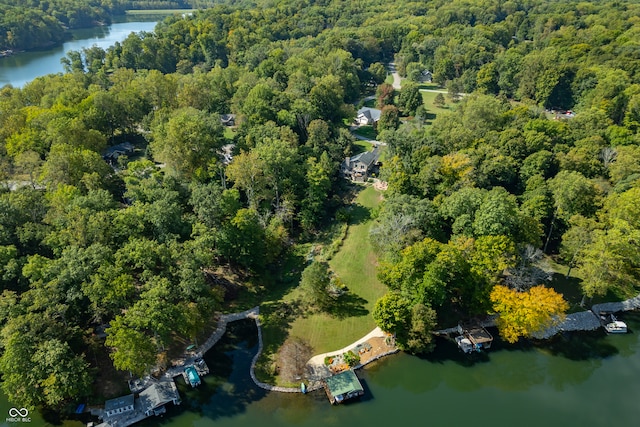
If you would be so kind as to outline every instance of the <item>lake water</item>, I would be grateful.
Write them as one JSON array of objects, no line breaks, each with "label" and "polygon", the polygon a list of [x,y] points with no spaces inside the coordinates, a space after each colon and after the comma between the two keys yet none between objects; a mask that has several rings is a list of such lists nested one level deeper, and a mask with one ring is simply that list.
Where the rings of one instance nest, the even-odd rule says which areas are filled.
[{"label": "lake water", "polygon": [[38,51],[24,52],[0,59],[0,87],[8,83],[16,87],[22,87],[26,83],[40,76],[53,73],[63,72],[63,67],[60,61],[69,51],[74,50],[78,51],[96,45],[105,49],[118,41],[122,41],[132,32],[153,31],[157,20],[148,22],[137,20],[133,22],[121,22],[106,26],[76,30],[71,31],[73,39],[55,48]]},{"label": "lake water", "polygon": [[[205,377],[201,387],[190,389],[181,379],[178,384],[183,402],[179,407],[170,407],[165,417],[146,420],[140,426],[187,427],[353,427],[357,426],[390,427],[411,423],[422,426],[560,427],[629,426],[639,425],[640,408],[636,400],[640,393],[640,330],[640,314],[634,313],[624,316],[632,332],[628,334],[607,336],[603,332],[577,333],[561,336],[540,346],[528,344],[508,346],[496,341],[488,352],[472,357],[461,354],[450,341],[440,340],[435,353],[424,359],[404,354],[390,356],[358,372],[367,393],[361,400],[339,406],[331,406],[322,391],[304,395],[298,394],[268,393],[254,386],[248,374],[251,359],[257,348],[255,325],[250,321],[232,323],[229,332],[205,357],[213,373]],[[27,427],[38,427],[46,423],[36,414]],[[7,413],[10,406],[6,400],[0,402],[0,413]],[[65,421],[67,427],[81,426],[79,422]],[[5,426],[17,427],[14,422]]]}]

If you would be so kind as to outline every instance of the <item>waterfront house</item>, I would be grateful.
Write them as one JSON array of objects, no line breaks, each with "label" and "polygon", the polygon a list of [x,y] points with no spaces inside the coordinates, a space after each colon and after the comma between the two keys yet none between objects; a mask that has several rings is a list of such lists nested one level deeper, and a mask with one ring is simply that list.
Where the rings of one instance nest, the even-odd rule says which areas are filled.
[{"label": "waterfront house", "polygon": [[133,412],[134,408],[134,394],[129,395],[120,397],[109,400],[105,402],[105,407],[104,412],[106,417],[110,417],[127,413]]},{"label": "waterfront house", "polygon": [[363,152],[349,158],[345,158],[341,165],[341,173],[344,178],[349,179],[354,182],[366,182],[372,170],[377,164],[379,156],[379,150],[377,146],[373,151]]},{"label": "waterfront house", "polygon": [[376,109],[367,107],[362,107],[357,112],[356,119],[356,123],[360,125],[372,125],[377,122],[378,122],[381,116],[381,110]]},{"label": "waterfront house", "polygon": [[325,379],[324,388],[329,399],[332,404],[342,403],[346,400],[364,395],[364,390],[358,378],[353,370],[350,369]]},{"label": "waterfront house", "polygon": [[166,412],[165,404],[172,403],[177,406],[181,403],[178,391],[173,380],[168,380],[155,383],[141,392],[138,398],[141,410],[143,411],[146,416],[159,415]]}]

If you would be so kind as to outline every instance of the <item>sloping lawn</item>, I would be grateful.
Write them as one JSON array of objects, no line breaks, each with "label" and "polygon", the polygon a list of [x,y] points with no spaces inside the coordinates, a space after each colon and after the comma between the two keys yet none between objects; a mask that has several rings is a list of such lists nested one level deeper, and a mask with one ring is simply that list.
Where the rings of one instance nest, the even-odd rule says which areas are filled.
[{"label": "sloping lawn", "polygon": [[355,202],[356,206],[353,223],[349,227],[347,236],[340,250],[330,262],[331,269],[343,280],[349,290],[338,310],[338,315],[312,314],[297,319],[291,324],[290,334],[305,339],[313,348],[315,354],[339,349],[369,333],[376,326],[370,314],[376,301],[386,292],[386,287],[379,282],[376,276],[377,259],[373,251],[369,238],[369,231],[372,222],[369,218],[369,211],[380,203],[380,195],[373,187],[367,187],[360,192]]},{"label": "sloping lawn", "polygon": [[377,136],[377,133],[373,126],[369,125],[363,125],[354,130],[353,133],[363,137],[375,140]]}]

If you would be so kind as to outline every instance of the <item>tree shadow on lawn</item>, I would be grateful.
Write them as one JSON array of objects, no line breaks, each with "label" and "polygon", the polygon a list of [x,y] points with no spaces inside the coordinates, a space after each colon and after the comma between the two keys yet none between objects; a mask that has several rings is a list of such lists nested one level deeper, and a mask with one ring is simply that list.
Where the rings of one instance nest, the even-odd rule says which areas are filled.
[{"label": "tree shadow on lawn", "polygon": [[361,297],[352,293],[348,292],[339,297],[336,301],[334,305],[327,310],[327,313],[340,319],[351,317],[358,317],[367,315],[369,312],[365,307],[365,305],[368,301]]},{"label": "tree shadow on lawn", "polygon": [[369,220],[371,216],[370,210],[367,208],[359,204],[352,204],[347,208],[349,213],[349,225],[355,225],[363,223]]}]

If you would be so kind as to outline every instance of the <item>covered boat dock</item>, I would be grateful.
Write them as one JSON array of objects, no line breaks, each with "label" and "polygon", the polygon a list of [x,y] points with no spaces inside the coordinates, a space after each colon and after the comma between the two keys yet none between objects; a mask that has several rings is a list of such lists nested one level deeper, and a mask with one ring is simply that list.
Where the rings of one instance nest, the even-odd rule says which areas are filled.
[{"label": "covered boat dock", "polygon": [[344,401],[353,398],[361,396],[364,394],[364,390],[357,376],[353,370],[350,369],[325,379],[324,386],[327,396],[332,404],[342,403]]}]

